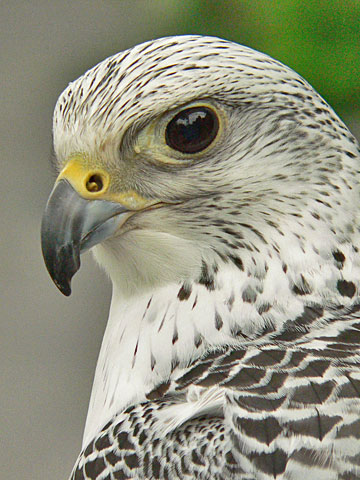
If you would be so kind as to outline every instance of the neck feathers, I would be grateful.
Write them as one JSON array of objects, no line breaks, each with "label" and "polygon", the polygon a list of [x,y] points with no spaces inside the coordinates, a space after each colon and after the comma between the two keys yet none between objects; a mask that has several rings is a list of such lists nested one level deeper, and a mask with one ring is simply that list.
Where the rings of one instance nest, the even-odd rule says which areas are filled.
[{"label": "neck feathers", "polygon": [[[251,259],[234,255],[209,262],[203,262],[195,280],[178,282],[128,297],[115,288],[107,328],[105,333],[96,371],[84,437],[84,446],[105,423],[128,406],[146,400],[150,392],[174,378],[195,359],[203,355],[205,351],[221,346],[247,344],[249,348],[277,341],[303,342],[334,330],[331,320],[339,308],[350,308],[356,301],[360,275],[355,249],[346,243],[340,249],[333,250],[331,254],[302,252],[301,248],[288,250],[288,262],[280,261],[280,253],[275,250],[264,258],[262,253],[251,252]],[[315,263],[305,263],[305,257]],[[281,256],[286,258],[286,251]]]}]

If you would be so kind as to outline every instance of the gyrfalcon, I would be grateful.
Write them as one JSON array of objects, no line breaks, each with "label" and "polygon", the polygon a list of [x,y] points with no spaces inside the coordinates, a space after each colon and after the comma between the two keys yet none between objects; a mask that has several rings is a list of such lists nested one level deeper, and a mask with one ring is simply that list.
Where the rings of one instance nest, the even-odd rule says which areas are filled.
[{"label": "gyrfalcon", "polygon": [[231,42],[212,37],[180,36],[149,41],[104,60],[66,88],[56,104],[53,127],[54,146],[59,174],[45,210],[42,226],[43,255],[51,277],[64,295],[70,295],[70,280],[80,267],[80,253],[90,249],[112,280],[113,292],[109,318],[98,361],[81,451],[70,479],[131,479],[354,480],[360,478],[360,229],[359,145],[331,108],[307,82],[289,68],[266,55]]}]

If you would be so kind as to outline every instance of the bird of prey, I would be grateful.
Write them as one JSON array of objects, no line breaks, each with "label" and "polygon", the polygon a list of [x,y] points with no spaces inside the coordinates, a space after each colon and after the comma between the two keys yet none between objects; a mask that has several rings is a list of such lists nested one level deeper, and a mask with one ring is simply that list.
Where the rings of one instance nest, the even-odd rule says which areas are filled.
[{"label": "bird of prey", "polygon": [[55,152],[59,174],[44,213],[42,228],[43,253],[49,273],[60,290],[69,296],[71,277],[79,270],[81,252],[91,249],[98,263],[109,273],[113,286],[111,309],[97,365],[81,451],[71,475],[71,480],[166,479],[319,480],[354,480],[360,478],[360,272],[359,145],[327,103],[294,71],[264,54],[217,37],[179,36],[147,42],[104,60],[68,86],[56,104],[53,127]]}]

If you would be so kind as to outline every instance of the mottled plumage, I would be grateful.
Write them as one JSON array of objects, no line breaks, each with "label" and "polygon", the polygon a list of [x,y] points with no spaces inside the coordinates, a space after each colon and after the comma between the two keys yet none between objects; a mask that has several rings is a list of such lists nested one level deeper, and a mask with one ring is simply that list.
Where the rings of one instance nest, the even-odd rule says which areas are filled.
[{"label": "mottled plumage", "polygon": [[[321,480],[354,480],[360,477],[360,323],[359,148],[357,142],[325,101],[298,74],[262,53],[212,37],[186,36],[165,38],[142,44],[105,60],[70,85],[59,98],[54,115],[54,145],[62,181],[67,180],[81,197],[94,206],[96,199],[120,206],[127,216],[119,228],[87,244],[113,281],[113,295],[110,313],[96,371],[82,448],[70,479],[181,479],[302,480],[306,477]],[[165,143],[165,128],[179,111],[203,104],[217,113],[220,127],[216,138],[206,149],[193,155],[173,150]],[[78,180],[84,171],[101,176],[100,191],[94,195]],[[51,230],[45,220],[44,237]],[[68,170],[75,161],[76,170]]]}]

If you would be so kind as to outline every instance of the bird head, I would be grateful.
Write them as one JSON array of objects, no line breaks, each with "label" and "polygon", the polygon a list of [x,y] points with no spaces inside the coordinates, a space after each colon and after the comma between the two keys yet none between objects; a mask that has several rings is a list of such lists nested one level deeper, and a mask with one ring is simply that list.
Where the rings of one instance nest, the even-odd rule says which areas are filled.
[{"label": "bird head", "polygon": [[47,205],[42,224],[43,253],[47,267],[55,283],[65,295],[69,295],[71,278],[80,267],[80,254],[91,248],[114,282],[127,292],[197,278],[204,274],[204,265],[215,271],[219,262],[230,262],[249,275],[266,276],[270,259],[276,258],[279,265],[299,274],[329,260],[339,243],[349,241],[358,218],[354,206],[358,193],[358,182],[355,176],[357,151],[354,139],[331,109],[309,84],[289,68],[263,54],[231,42],[210,37],[181,36],[160,39],[142,44],[104,60],[68,86],[57,102],[53,122],[54,145],[59,174]]}]

